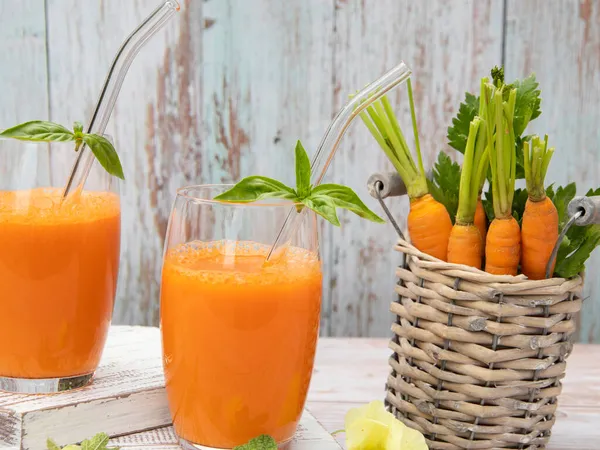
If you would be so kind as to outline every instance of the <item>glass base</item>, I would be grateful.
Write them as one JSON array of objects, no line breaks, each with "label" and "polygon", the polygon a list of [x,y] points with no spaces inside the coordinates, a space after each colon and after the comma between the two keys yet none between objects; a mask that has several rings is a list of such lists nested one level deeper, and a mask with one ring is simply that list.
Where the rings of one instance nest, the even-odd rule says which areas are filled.
[{"label": "glass base", "polygon": [[[205,446],[198,444],[194,444],[184,439],[179,438],[179,444],[183,450],[230,450],[232,449],[216,448]],[[291,443],[292,439],[289,439],[285,441],[278,444],[278,449],[284,450],[288,448],[290,443]]]},{"label": "glass base", "polygon": [[0,391],[13,393],[32,394],[48,394],[68,391],[84,387],[91,383],[94,373],[87,374],[73,377],[38,379],[12,378],[8,377],[0,377]]}]

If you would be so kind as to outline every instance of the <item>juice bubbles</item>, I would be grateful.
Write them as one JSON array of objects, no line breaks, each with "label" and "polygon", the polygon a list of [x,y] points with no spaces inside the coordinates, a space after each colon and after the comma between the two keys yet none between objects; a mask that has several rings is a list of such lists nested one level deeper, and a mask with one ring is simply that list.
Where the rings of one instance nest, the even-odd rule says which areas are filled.
[{"label": "juice bubbles", "polygon": [[194,443],[217,448],[232,448],[262,434],[269,434],[280,443],[292,437],[302,413],[312,372],[319,324],[322,280],[321,267],[317,254],[308,250],[292,247],[282,259],[263,268],[268,246],[246,241],[221,241],[204,243],[196,241],[176,246],[167,252],[163,269],[161,295],[161,319],[166,387],[175,429],[179,437]]},{"label": "juice bubbles", "polygon": [[0,192],[0,376],[15,378],[56,378],[77,376],[92,373],[97,367],[110,323],[117,279],[120,244],[120,208],[118,195],[106,192],[84,192],[76,203],[60,208],[61,189],[40,189]]}]

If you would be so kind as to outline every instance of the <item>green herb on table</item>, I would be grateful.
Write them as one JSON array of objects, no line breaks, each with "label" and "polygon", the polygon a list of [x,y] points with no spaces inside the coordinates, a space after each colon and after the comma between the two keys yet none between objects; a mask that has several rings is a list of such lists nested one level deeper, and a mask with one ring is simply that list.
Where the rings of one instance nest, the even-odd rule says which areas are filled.
[{"label": "green herb on table", "polygon": [[96,134],[92,134],[84,133],[82,123],[75,122],[72,131],[61,125],[52,122],[40,121],[30,121],[13,127],[0,132],[0,137],[9,138],[25,141],[40,142],[75,142],[75,152],[79,151],[84,144],[88,146],[98,161],[108,173],[121,179],[124,179],[123,169],[117,153],[114,147],[110,141],[104,137]]},{"label": "green herb on table", "polygon": [[277,444],[275,440],[271,437],[266,435],[262,435],[253,439],[252,439],[247,443],[243,445],[234,447],[234,450],[277,450]]},{"label": "green herb on table", "polygon": [[311,185],[311,170],[309,158],[302,144],[298,141],[295,148],[296,190],[276,180],[261,176],[251,176],[243,179],[227,191],[215,197],[215,200],[237,203],[246,203],[271,198],[276,198],[290,200],[297,204],[296,208],[299,213],[305,207],[309,208],[336,226],[341,226],[335,208],[346,209],[365,219],[378,223],[384,223],[384,221],[366,206],[354,191],[348,187],[336,184],[323,184],[316,186]]},{"label": "green herb on table", "polygon": [[47,450],[119,450],[119,447],[112,447],[108,448],[107,445],[109,441],[109,436],[104,433],[100,433],[89,439],[82,441],[80,445],[76,445],[72,444],[61,448],[53,440],[49,439],[47,441]]}]

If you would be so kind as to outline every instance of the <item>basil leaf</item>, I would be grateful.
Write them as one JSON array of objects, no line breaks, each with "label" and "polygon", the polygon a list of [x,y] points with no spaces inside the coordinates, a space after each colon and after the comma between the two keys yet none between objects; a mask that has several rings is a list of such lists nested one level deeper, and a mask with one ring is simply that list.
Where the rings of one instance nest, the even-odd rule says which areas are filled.
[{"label": "basil leaf", "polygon": [[315,212],[334,225],[339,227],[340,223],[336,211],[336,206],[332,198],[325,196],[312,196],[305,198],[301,200],[302,203]]},{"label": "basil leaf", "polygon": [[42,121],[29,121],[0,132],[0,136],[10,138],[27,141],[48,142],[64,142],[74,140],[74,134],[62,125],[50,122]]},{"label": "basil leaf", "polygon": [[296,201],[297,196],[293,189],[276,180],[261,176],[251,176],[243,179],[230,189],[213,198],[220,201],[245,203],[252,202],[267,198],[277,198],[288,199]]},{"label": "basil leaf", "polygon": [[117,153],[112,143],[102,136],[91,134],[84,134],[83,140],[88,146],[104,169],[110,174],[124,180],[123,170]]},{"label": "basil leaf", "polygon": [[83,134],[83,126],[81,122],[75,121],[73,127],[75,136],[82,136]]},{"label": "basil leaf", "polygon": [[310,187],[311,170],[309,157],[301,142],[298,139],[295,149],[295,160],[296,182],[296,190],[299,198],[302,199],[308,196],[310,192]]},{"label": "basil leaf", "polygon": [[310,196],[311,199],[327,196],[335,206],[349,210],[361,217],[376,223],[385,223],[385,221],[368,208],[360,199],[356,193],[350,187],[334,184],[322,184],[313,189]]}]

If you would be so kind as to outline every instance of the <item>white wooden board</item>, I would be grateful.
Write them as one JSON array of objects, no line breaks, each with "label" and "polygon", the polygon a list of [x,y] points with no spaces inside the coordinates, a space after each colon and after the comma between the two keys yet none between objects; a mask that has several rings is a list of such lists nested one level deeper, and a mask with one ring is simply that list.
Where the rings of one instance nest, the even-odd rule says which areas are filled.
[{"label": "white wooden board", "polygon": [[[305,410],[296,434],[294,438],[285,450],[339,450],[341,448],[332,435],[327,432],[324,428],[314,417],[310,412]],[[109,446],[117,446],[124,450],[179,450],[180,448],[177,442],[177,438],[171,426],[150,431],[117,438],[110,441]]]},{"label": "white wooden board", "polygon": [[0,448],[12,448],[22,450],[40,450],[46,448],[46,438],[51,437],[60,445],[78,442],[101,431],[113,436],[126,434],[168,425],[171,421],[167,405],[161,361],[160,335],[158,328],[142,327],[113,327],[110,332],[106,348],[94,381],[90,386],[79,390],[49,396],[0,393]]}]

